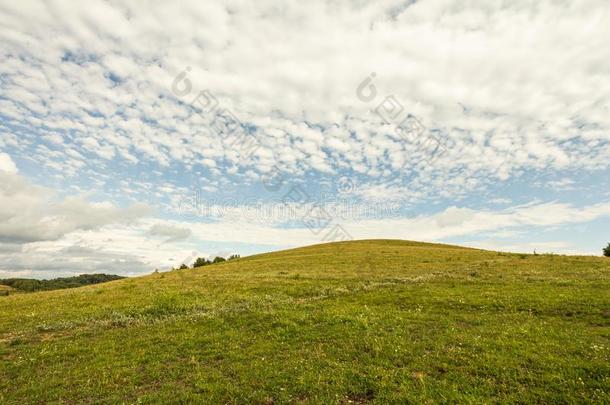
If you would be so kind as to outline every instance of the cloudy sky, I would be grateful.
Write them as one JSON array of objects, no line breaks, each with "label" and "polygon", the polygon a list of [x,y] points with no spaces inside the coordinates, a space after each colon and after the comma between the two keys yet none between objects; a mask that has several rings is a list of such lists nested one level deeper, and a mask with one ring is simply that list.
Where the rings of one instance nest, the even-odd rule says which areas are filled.
[{"label": "cloudy sky", "polygon": [[393,238],[444,242],[508,251],[600,254],[610,237],[610,6],[606,0],[502,1],[476,0],[252,2],[242,1],[47,1],[0,2],[0,276],[47,277],[99,272],[134,275],[191,262],[198,256],[249,254],[326,241],[368,238]]}]

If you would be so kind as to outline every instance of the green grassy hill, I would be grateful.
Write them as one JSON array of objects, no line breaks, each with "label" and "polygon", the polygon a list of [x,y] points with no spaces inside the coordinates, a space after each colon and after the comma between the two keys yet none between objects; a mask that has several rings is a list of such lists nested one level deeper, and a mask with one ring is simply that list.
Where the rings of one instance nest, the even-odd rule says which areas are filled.
[{"label": "green grassy hill", "polygon": [[610,402],[610,260],[606,258],[508,254],[442,245],[383,240],[325,244],[250,257],[192,270],[176,271],[73,289],[0,297],[0,403],[84,402],[165,403],[204,401],[215,403],[297,403],[476,402]]}]

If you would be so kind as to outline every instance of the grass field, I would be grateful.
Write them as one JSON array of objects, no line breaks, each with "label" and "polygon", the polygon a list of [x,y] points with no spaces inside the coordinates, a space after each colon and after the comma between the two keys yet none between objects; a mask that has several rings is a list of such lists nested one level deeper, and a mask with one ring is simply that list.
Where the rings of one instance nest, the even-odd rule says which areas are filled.
[{"label": "grass field", "polygon": [[0,297],[0,404],[57,402],[74,403],[293,403],[482,402],[610,403],[610,262],[608,258],[510,254],[411,242],[382,240],[335,243],[254,256],[194,270],[175,271],[74,289]]}]

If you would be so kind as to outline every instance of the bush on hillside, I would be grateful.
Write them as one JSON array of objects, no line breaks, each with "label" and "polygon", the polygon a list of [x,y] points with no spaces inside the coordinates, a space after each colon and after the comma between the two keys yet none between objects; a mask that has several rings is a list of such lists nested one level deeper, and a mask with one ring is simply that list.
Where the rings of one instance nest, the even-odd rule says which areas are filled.
[{"label": "bush on hillside", "polygon": [[603,249],[603,255],[607,257],[610,257],[610,242],[607,247]]},{"label": "bush on hillside", "polygon": [[211,264],[212,263],[208,260],[204,258],[197,258],[194,263],[193,266],[193,268],[201,267],[207,265]]},{"label": "bush on hillside", "polygon": [[[205,266],[212,264],[221,263],[226,261],[228,260],[222,257],[218,256],[213,259],[214,260],[210,260],[203,258],[197,258],[193,264],[193,268],[195,268]],[[229,258],[229,260],[236,258],[239,258],[239,255],[234,255]]]}]

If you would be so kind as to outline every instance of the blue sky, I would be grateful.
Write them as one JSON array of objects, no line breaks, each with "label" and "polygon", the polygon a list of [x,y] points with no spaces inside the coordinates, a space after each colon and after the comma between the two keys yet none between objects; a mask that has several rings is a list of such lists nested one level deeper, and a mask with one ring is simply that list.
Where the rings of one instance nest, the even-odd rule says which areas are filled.
[{"label": "blue sky", "polygon": [[0,5],[0,221],[0,277],[48,277],[94,272],[136,275],[191,262],[198,256],[249,254],[333,240],[372,238],[394,238],[452,243],[497,250],[598,255],[610,239],[610,47],[610,10],[605,1],[557,2],[470,2],[467,8],[458,0],[401,1],[388,0],[371,3],[313,1],[306,4],[267,2],[178,2],[174,4],[131,2],[22,2]]}]

